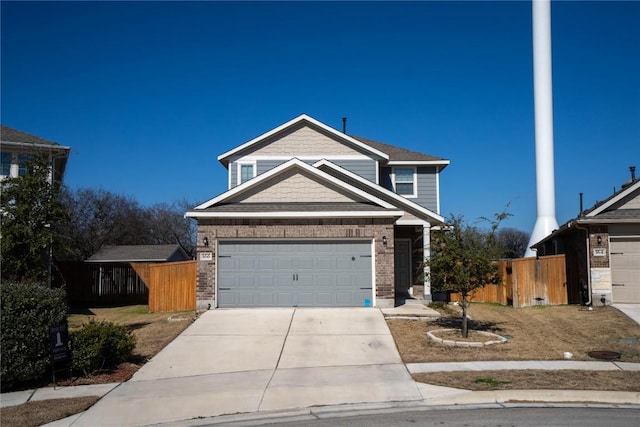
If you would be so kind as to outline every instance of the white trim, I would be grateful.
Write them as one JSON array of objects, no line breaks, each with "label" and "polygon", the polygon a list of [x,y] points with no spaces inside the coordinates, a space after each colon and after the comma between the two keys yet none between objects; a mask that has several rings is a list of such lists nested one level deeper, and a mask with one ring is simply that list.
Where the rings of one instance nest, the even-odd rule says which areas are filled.
[{"label": "white trim", "polygon": [[603,224],[624,224],[631,223],[633,224],[638,223],[638,218],[632,218],[610,219],[602,219],[597,217],[595,218],[588,218],[575,220],[576,223],[581,224],[588,224],[592,225]]},{"label": "white trim", "polygon": [[301,161],[296,158],[294,158],[289,161],[282,164],[262,174],[251,180],[236,186],[226,192],[195,207],[194,210],[205,209],[215,204],[244,192],[272,177],[284,171],[294,167],[298,167],[324,180],[340,187],[366,200],[368,200],[382,207],[390,209],[395,208],[395,206],[353,186],[335,178],[315,167]]},{"label": "white trim", "polygon": [[380,168],[379,161],[376,160],[375,163],[375,174],[376,174],[375,178],[376,182],[375,180],[376,185],[380,185]]},{"label": "white trim", "polygon": [[402,226],[430,226],[430,224],[426,221],[415,219],[408,219],[402,220],[404,219],[398,219],[395,223],[395,225]]},{"label": "white trim", "polygon": [[184,217],[193,218],[323,218],[327,217],[334,218],[369,218],[374,217],[378,218],[401,217],[405,212],[397,210],[389,210],[387,211],[326,211],[322,212],[294,211],[258,212],[201,212],[191,211],[186,213]]},{"label": "white trim", "polygon": [[[396,194],[406,198],[418,198],[417,167],[393,167],[391,175],[392,184]],[[413,190],[412,194],[401,194],[397,192],[396,173],[396,169],[402,169],[406,170],[411,169],[413,170]],[[407,181],[403,183],[408,183]]]},{"label": "white trim", "polygon": [[219,273],[219,239],[216,238],[214,248],[215,246],[215,264],[213,268],[214,270],[214,293],[215,297],[214,306],[216,309],[219,308],[219,279],[218,281],[219,276],[218,271]]},{"label": "white trim", "polygon": [[51,151],[70,151],[71,147],[67,146],[63,146],[56,143],[56,145],[51,145],[38,143],[18,142],[11,141],[7,141],[1,140],[3,146],[23,147],[28,149],[33,148],[45,149]]},{"label": "white trim", "polygon": [[306,121],[345,141],[377,156],[387,160],[390,159],[388,155],[373,148],[347,135],[320,122],[305,114],[301,114],[301,115],[265,133],[241,145],[218,156],[218,160],[221,162],[230,156],[276,134],[281,131],[302,121]]},{"label": "white trim", "polygon": [[597,215],[612,205],[621,200],[628,195],[640,187],[640,180],[637,180],[635,183],[614,197],[610,199],[597,208],[587,214],[586,217],[592,217]]},{"label": "white trim", "polygon": [[256,177],[257,173],[257,162],[255,161],[244,160],[235,162],[236,164],[236,185],[240,185],[242,183],[241,179],[242,173],[242,166],[246,166],[248,165],[252,166],[253,170],[253,176],[248,180],[250,180]]},{"label": "white trim", "polygon": [[[424,225],[422,234],[423,238],[423,262],[424,262],[431,257],[431,227],[428,225]],[[430,271],[430,266],[425,263],[423,271],[424,278],[423,283],[423,299],[430,299],[426,297],[428,295],[432,298],[431,282]]]},{"label": "white trim", "polygon": [[372,270],[372,300],[371,307],[377,307],[377,300],[376,277],[376,253],[375,246],[376,242],[375,237],[371,239],[371,258],[372,262],[371,266]]},{"label": "white trim", "polygon": [[393,160],[387,162],[387,165],[392,166],[446,166],[450,164],[450,160],[440,160],[418,161],[407,161]]},{"label": "white trim", "polygon": [[440,194],[439,171],[437,171],[436,174],[436,209],[438,214],[440,214],[441,210],[440,203]]},{"label": "white trim", "polygon": [[378,191],[395,200],[427,216],[431,217],[438,222],[444,223],[444,219],[441,215],[437,214],[418,204],[379,185],[375,185],[370,181],[329,161],[322,160],[312,165],[317,168],[323,166],[327,166],[341,173],[373,190]]},{"label": "white trim", "polygon": [[230,163],[234,162],[249,161],[278,160],[288,161],[293,158],[305,161],[318,161],[322,159],[333,160],[364,160],[373,161],[373,158],[362,155],[311,155],[297,156],[265,155],[250,155],[246,156],[239,156],[229,160]]}]

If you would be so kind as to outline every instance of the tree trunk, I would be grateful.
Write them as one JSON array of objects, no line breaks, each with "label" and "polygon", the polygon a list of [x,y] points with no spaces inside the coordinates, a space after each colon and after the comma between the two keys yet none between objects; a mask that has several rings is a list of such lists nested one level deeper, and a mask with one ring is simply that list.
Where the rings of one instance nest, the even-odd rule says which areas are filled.
[{"label": "tree trunk", "polygon": [[468,306],[467,299],[467,293],[463,291],[461,295],[462,299],[461,303],[462,309],[462,336],[465,338],[469,337],[468,336],[468,329],[467,310]]}]

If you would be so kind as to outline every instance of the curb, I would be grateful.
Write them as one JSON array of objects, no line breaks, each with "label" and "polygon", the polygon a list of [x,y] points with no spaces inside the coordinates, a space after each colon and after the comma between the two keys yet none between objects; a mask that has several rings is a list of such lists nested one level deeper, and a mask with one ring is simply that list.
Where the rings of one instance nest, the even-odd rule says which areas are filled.
[{"label": "curb", "polygon": [[611,403],[559,402],[532,402],[526,401],[508,402],[500,402],[496,400],[483,401],[479,398],[475,403],[464,403],[446,402],[446,398],[441,402],[432,401],[349,404],[297,409],[240,414],[234,414],[164,423],[155,425],[161,426],[184,427],[197,427],[213,425],[240,425],[245,426],[294,422],[326,420],[367,415],[384,414],[411,411],[431,411],[454,410],[521,408],[613,408],[640,409],[640,400],[636,403]]}]

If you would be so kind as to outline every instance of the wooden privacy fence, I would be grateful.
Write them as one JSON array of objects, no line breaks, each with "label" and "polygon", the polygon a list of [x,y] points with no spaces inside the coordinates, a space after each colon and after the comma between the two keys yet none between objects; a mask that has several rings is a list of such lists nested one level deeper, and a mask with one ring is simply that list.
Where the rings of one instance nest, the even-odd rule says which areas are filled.
[{"label": "wooden privacy fence", "polygon": [[196,287],[197,261],[187,261],[156,264],[148,264],[149,273],[149,310],[151,313],[156,312],[169,311],[192,310],[196,309]]},{"label": "wooden privacy fence", "polygon": [[[472,292],[469,299],[474,302],[482,302],[495,303],[517,307],[524,307],[538,305],[561,305],[568,304],[568,295],[565,262],[565,255],[555,255],[537,258],[526,258],[507,260],[501,260],[497,262],[501,279],[501,283],[494,285],[487,285]],[[451,293],[451,301],[460,301],[461,297],[459,293]]]}]

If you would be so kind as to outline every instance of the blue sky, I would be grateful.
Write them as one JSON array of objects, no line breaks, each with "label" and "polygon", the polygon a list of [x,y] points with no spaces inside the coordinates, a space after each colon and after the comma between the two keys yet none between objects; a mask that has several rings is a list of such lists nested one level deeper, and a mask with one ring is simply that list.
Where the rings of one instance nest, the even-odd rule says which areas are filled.
[{"label": "blue sky", "polygon": [[[531,231],[536,218],[531,17],[531,2],[285,2],[281,3],[159,2],[1,2],[1,123],[73,147],[65,181],[72,187],[95,187],[135,197],[144,205],[188,199],[197,204],[226,190],[227,174],[216,156],[304,113],[340,130],[342,116],[348,116],[348,133],[450,159],[451,163],[441,175],[441,214],[462,214],[470,220],[500,212],[508,201],[513,215],[505,225]],[[607,197],[631,176],[627,168],[640,162],[640,2],[552,2],[552,21],[556,194],[557,219],[560,224],[578,215],[578,192],[584,192],[585,207]]]}]

